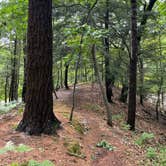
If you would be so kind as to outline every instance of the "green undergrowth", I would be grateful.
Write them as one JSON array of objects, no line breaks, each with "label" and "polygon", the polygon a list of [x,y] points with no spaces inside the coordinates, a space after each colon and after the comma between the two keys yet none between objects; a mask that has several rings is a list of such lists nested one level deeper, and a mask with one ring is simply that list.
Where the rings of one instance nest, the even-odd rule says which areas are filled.
[{"label": "green undergrowth", "polygon": [[31,160],[25,163],[20,164],[18,163],[13,163],[9,166],[55,166],[51,161],[47,160],[43,161],[44,162],[40,162],[33,160]]},{"label": "green undergrowth", "polygon": [[0,150],[0,154],[4,154],[8,152],[18,152],[19,153],[28,152],[32,150],[33,149],[28,146],[23,144],[19,144],[18,146],[14,145],[14,143],[10,141],[1,149]]},{"label": "green undergrowth", "polygon": [[73,120],[71,123],[71,125],[77,132],[81,134],[85,134],[87,131],[87,130],[86,126],[82,123],[81,123],[77,120]]},{"label": "green undergrowth", "polygon": [[146,145],[148,142],[149,144],[149,141],[153,140],[155,138],[153,133],[148,133],[144,132],[144,134],[143,132],[135,142],[135,144],[139,146]]},{"label": "green undergrowth", "polygon": [[7,103],[1,103],[0,106],[0,114],[5,114],[9,112],[13,109],[17,107],[20,103],[21,102],[14,101],[13,102]]},{"label": "green undergrowth", "polygon": [[86,104],[84,107],[84,109],[91,111],[98,111],[102,110],[102,107],[97,104]]},{"label": "green undergrowth", "polygon": [[84,159],[85,158],[87,157],[82,153],[82,148],[79,142],[75,140],[65,139],[64,145],[67,149],[67,154],[71,156],[73,156]]},{"label": "green undergrowth", "polygon": [[112,115],[112,120],[118,121],[122,121],[124,117],[124,114],[122,113],[118,114],[116,114]]},{"label": "green undergrowth", "polygon": [[96,144],[96,146],[102,148],[106,149],[110,151],[113,151],[114,149],[114,147],[105,140],[102,140]]},{"label": "green undergrowth", "polygon": [[148,147],[146,150],[146,157],[145,161],[143,161],[146,166],[166,166],[166,146],[161,146],[159,147]]}]

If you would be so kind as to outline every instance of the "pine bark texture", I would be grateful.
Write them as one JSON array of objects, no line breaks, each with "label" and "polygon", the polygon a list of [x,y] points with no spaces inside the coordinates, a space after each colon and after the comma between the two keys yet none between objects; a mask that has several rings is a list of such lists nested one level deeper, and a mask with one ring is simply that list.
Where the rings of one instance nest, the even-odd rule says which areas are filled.
[{"label": "pine bark texture", "polygon": [[42,133],[49,134],[54,134],[56,130],[59,126],[60,122],[55,116],[53,112],[53,97],[52,92],[53,92],[52,69],[52,0],[29,0],[29,14],[28,27],[27,50],[27,82],[26,101],[25,110],[23,116],[23,118],[19,124],[17,130],[23,132],[25,132],[31,135],[38,135]]}]

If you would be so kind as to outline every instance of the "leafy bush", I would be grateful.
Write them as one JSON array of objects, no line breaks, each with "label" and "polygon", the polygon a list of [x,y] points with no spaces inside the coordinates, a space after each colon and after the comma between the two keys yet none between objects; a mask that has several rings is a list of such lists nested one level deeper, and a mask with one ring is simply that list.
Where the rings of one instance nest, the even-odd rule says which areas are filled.
[{"label": "leafy bush", "polygon": [[136,144],[140,146],[144,144],[149,140],[154,138],[154,134],[152,133],[148,133],[144,132],[135,142]]},{"label": "leafy bush", "polygon": [[114,150],[113,146],[108,143],[107,141],[103,140],[99,142],[99,144],[98,142],[96,146],[99,147],[107,149],[107,150],[112,151]]}]

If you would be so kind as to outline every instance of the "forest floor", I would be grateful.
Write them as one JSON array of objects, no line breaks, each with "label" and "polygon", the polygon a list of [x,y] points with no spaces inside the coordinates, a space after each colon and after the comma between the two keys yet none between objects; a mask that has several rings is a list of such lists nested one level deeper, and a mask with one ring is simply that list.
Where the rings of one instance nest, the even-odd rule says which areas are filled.
[{"label": "forest floor", "polygon": [[[72,101],[72,88],[69,90],[60,89],[57,93],[59,100],[54,99],[54,111],[59,120],[62,122],[62,128],[57,131],[57,135],[53,136],[41,135],[43,136],[29,136],[23,133],[16,132],[15,129],[22,116],[19,109],[12,110],[11,112],[4,115],[0,115],[0,150],[8,143],[12,143],[15,145],[23,144],[32,148],[30,151],[21,153],[19,152],[10,151],[0,154],[0,166],[8,166],[12,163],[24,163],[32,159],[40,162],[44,160],[49,160],[57,166],[128,166],[147,165],[151,166],[151,161],[146,158],[146,151],[148,147],[155,147],[159,145],[166,146],[166,130],[164,122],[160,123],[156,122],[150,114],[152,108],[149,103],[144,107],[138,105],[137,113],[136,130],[135,132],[129,131],[127,125],[125,124],[127,112],[127,104],[120,103],[118,99],[119,92],[118,88],[114,90],[114,103],[110,106],[113,113],[113,127],[109,127],[106,123],[106,117],[99,89],[96,85],[92,85],[82,84],[77,87],[76,98],[77,106],[74,113],[74,120],[72,125],[68,121],[71,109]],[[154,138],[145,142],[147,143],[142,146],[138,146],[135,142],[135,140],[139,139],[143,132],[152,133],[154,134]],[[104,141],[109,147],[114,148],[109,150],[104,148],[101,148],[96,146],[100,141]]]}]

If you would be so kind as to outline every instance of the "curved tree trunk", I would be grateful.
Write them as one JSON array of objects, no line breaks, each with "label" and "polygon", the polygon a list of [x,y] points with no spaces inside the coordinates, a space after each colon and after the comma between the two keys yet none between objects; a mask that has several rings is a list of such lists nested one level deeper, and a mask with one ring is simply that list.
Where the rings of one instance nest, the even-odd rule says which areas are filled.
[{"label": "curved tree trunk", "polygon": [[53,112],[53,93],[52,68],[52,13],[51,15],[52,7],[52,0],[29,0],[29,9],[28,32],[28,39],[27,56],[27,84],[26,101],[25,110],[23,116],[23,118],[19,124],[17,128],[18,131],[25,132],[31,135],[38,135],[42,133],[51,134],[55,133],[56,128],[59,127],[60,122],[55,116]]}]

